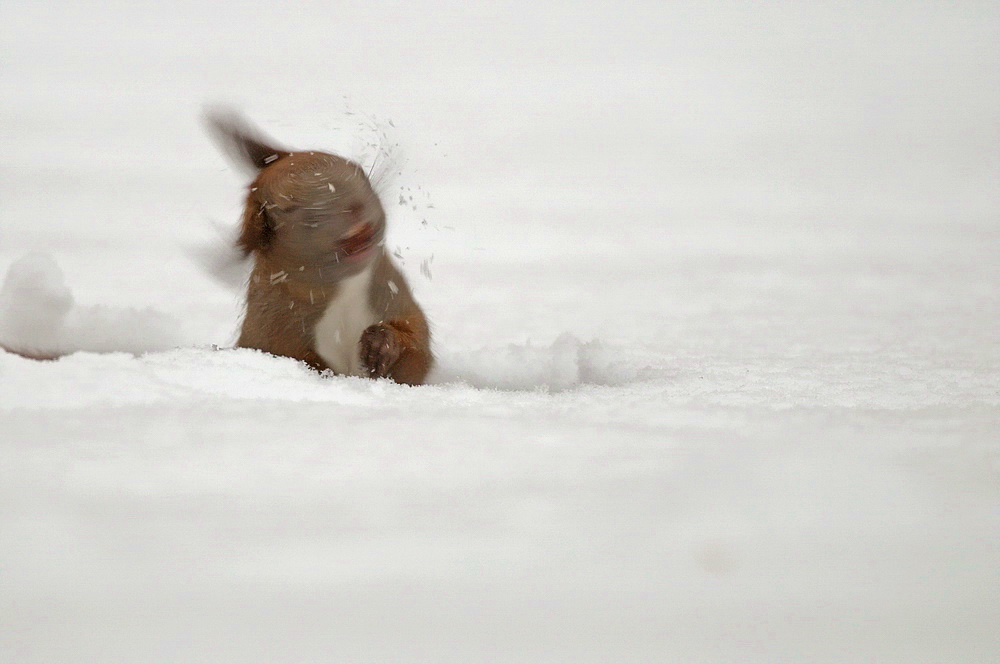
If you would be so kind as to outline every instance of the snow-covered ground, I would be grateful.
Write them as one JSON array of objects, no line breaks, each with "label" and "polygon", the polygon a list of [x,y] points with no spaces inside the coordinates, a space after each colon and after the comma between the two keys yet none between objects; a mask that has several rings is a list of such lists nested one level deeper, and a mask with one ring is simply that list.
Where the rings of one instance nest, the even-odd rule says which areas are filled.
[{"label": "snow-covered ground", "polygon": [[[46,363],[0,352],[0,662],[995,662],[1000,655],[1000,407],[1000,143],[997,3],[480,3],[160,3],[42,1],[0,4],[0,341],[77,353]],[[238,212],[242,179],[219,155],[198,123],[204,103],[235,104],[283,143],[340,150],[369,163],[380,150],[392,245],[434,324],[438,369],[424,387],[319,376],[286,359],[231,348],[240,295],[208,273]]]}]

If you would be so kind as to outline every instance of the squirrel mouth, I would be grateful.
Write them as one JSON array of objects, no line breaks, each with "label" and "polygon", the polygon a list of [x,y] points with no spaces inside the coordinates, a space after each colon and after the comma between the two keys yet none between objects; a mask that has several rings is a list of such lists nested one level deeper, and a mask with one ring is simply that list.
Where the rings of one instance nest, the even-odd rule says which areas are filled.
[{"label": "squirrel mouth", "polygon": [[376,235],[375,227],[371,224],[366,222],[355,223],[339,240],[340,248],[339,252],[348,260],[356,260],[361,258],[365,255],[373,248]]}]

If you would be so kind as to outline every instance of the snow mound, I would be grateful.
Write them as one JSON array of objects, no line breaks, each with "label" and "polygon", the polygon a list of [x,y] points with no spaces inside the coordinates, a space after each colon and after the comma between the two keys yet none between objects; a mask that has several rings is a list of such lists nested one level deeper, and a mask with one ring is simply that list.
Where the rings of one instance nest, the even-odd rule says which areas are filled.
[{"label": "snow mound", "polygon": [[370,394],[383,392],[386,386],[358,378],[341,378],[333,380],[294,360],[248,349],[218,349],[203,347],[152,352],[138,356],[126,353],[76,353],[51,362],[36,362],[0,351],[0,374],[6,378],[0,382],[0,403],[9,408],[42,408],[57,403],[69,408],[83,408],[98,404],[121,406],[125,405],[161,403],[187,399],[272,400],[302,403],[329,402],[340,404],[369,403],[373,398]]},{"label": "snow mound", "polygon": [[168,349],[182,344],[179,321],[169,315],[148,309],[139,310],[121,307],[77,305],[60,268],[52,257],[43,253],[34,253],[23,256],[12,264],[0,289],[0,346],[25,355],[41,358],[50,358],[78,351],[105,352],[119,351],[135,353]]},{"label": "snow mound", "polygon": [[636,358],[636,352],[622,348],[607,346],[596,340],[585,343],[568,333],[563,333],[549,346],[534,346],[530,341],[523,344],[511,344],[504,347],[486,347],[472,350],[439,352],[437,365],[429,378],[431,383],[461,383],[479,388],[509,391],[538,390],[557,392],[583,385],[613,386],[649,378],[655,370],[648,358]]},{"label": "snow mound", "polygon": [[[23,256],[11,265],[0,292],[0,348],[33,358],[50,359],[80,351],[102,353],[120,352],[137,354],[174,349],[187,345],[181,334],[181,325],[173,316],[147,308],[142,310],[101,305],[81,306],[76,303],[60,268],[52,257],[42,252]],[[549,345],[517,344],[476,348],[449,348],[439,351],[436,366],[428,382],[436,384],[460,384],[482,389],[559,392],[586,385],[615,386],[646,379],[663,371],[640,350],[608,346],[597,340],[584,343],[569,333],[564,333]],[[217,253],[219,263],[229,263],[231,257]],[[202,263],[208,266],[213,256],[204,253]],[[196,351],[203,362],[203,351]],[[180,356],[166,355],[173,361]]]}]

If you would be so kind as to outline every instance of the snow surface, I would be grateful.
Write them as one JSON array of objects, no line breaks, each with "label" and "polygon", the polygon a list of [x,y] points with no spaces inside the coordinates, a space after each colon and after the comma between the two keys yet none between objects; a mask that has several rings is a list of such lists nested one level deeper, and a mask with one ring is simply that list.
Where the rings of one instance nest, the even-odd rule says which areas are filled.
[{"label": "snow surface", "polygon": [[[242,3],[6,2],[0,5],[0,139],[0,343],[24,350],[81,350],[51,363],[0,354],[0,662],[996,662],[1000,613],[1000,378],[1000,191],[997,3],[526,3]],[[231,285],[242,273],[215,227],[236,222],[243,178],[225,163],[198,123],[204,102],[236,104],[285,144],[340,150],[376,168],[391,227],[389,242],[433,321],[439,365],[424,387],[318,375],[289,360],[231,348],[241,303]]]},{"label": "snow surface", "polygon": [[182,344],[179,322],[170,316],[148,308],[143,310],[97,305],[82,307],[76,304],[62,272],[51,256],[39,253],[25,255],[12,264],[0,290],[0,347],[32,357],[52,358],[78,351],[116,351],[139,352],[171,349]]}]

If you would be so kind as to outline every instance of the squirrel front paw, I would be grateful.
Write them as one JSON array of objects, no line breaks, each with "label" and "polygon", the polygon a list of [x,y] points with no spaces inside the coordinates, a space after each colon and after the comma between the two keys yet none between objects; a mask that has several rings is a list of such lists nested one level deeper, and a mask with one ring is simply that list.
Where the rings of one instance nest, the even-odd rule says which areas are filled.
[{"label": "squirrel front paw", "polygon": [[403,348],[398,331],[383,323],[378,323],[370,326],[363,332],[359,341],[361,362],[366,374],[373,378],[389,377],[391,370],[402,354]]}]

